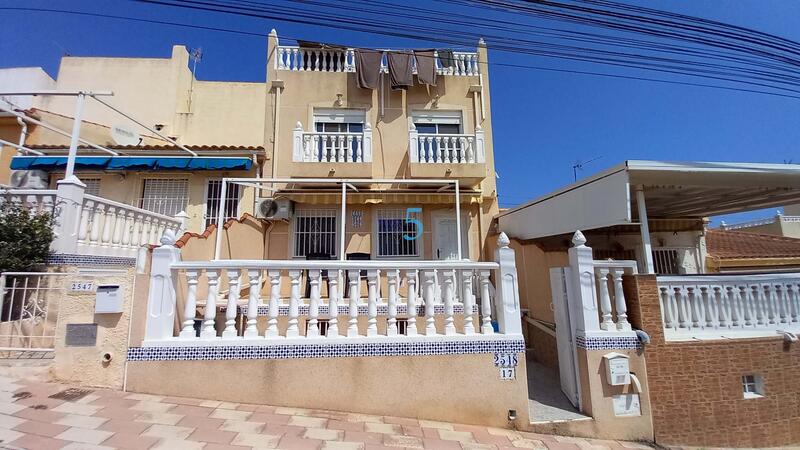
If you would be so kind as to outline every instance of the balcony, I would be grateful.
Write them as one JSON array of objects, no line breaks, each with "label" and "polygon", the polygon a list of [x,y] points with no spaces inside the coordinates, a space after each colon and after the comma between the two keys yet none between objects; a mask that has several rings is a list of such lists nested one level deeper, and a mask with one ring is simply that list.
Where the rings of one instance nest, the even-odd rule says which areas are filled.
[{"label": "balcony", "polygon": [[484,132],[479,125],[473,134],[421,134],[412,123],[409,132],[409,159],[412,177],[429,178],[451,177],[473,179],[477,181],[486,177],[486,157]]},{"label": "balcony", "polygon": [[299,121],[293,131],[293,156],[292,161],[295,166],[292,173],[301,173],[305,176],[328,176],[334,174],[338,177],[371,177],[372,149],[372,128],[369,123],[364,123],[364,132],[327,132],[305,131]]},{"label": "balcony", "polygon": [[[355,73],[355,56],[354,49],[350,48],[338,50],[334,49],[322,49],[302,48],[294,46],[278,46],[275,61],[275,69],[280,70],[310,72],[328,72]],[[445,67],[436,53],[437,74],[455,76],[478,76],[478,54],[474,52],[453,52],[454,63],[452,67]],[[385,55],[380,65],[383,72],[388,73],[388,67]],[[418,73],[414,62],[413,73]]]}]

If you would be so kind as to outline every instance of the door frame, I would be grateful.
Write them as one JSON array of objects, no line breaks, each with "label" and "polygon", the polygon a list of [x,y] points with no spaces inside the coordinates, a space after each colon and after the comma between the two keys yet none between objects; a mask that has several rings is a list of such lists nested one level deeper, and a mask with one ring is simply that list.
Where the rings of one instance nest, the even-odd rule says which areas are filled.
[{"label": "door frame", "polygon": [[[431,259],[438,260],[433,255],[438,246],[437,230],[439,221],[443,219],[455,219],[455,209],[441,209],[432,211],[430,216],[431,224],[431,231],[432,235],[431,240]],[[471,259],[470,231],[471,225],[470,217],[468,212],[462,210],[461,214],[462,236],[462,259]],[[466,228],[463,227],[464,224],[468,224]]]}]

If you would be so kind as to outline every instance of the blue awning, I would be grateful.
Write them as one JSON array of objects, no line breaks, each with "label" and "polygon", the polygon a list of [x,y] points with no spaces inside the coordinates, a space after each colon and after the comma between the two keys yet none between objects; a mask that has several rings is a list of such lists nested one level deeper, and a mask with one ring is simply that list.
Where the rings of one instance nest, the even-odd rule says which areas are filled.
[{"label": "blue awning", "polygon": [[[140,157],[115,156],[111,157],[76,157],[75,164],[76,170],[133,170],[137,171],[150,170],[249,170],[252,166],[252,159],[244,157]],[[67,163],[67,157],[41,156],[14,156],[11,163],[11,169],[18,170],[38,170],[53,171],[65,168]]]}]

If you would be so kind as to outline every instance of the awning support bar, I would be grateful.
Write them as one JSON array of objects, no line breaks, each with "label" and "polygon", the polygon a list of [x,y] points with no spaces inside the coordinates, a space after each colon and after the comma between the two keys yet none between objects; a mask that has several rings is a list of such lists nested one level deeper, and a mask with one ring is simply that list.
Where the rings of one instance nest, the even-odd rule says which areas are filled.
[{"label": "awning support bar", "polygon": [[637,185],[635,188],[637,203],[640,226],[640,230],[642,242],[643,259],[644,267],[644,272],[650,274],[654,274],[654,265],[652,255],[652,246],[651,244],[647,213],[643,186]]}]

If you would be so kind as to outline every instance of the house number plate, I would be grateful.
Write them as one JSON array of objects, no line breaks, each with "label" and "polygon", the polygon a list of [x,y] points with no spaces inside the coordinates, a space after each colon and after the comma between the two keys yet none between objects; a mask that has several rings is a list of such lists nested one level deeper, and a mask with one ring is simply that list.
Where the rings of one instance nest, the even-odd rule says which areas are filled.
[{"label": "house number plate", "polygon": [[494,353],[494,364],[496,367],[509,368],[515,368],[518,364],[518,358],[517,354],[513,353]]},{"label": "house number plate", "polygon": [[509,367],[501,367],[499,370],[501,380],[514,380],[516,377],[516,369],[513,367],[507,368]]},{"label": "house number plate", "polygon": [[94,286],[93,282],[81,282],[77,281],[71,283],[70,288],[70,292],[91,292],[94,290]]}]

